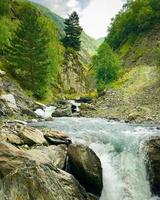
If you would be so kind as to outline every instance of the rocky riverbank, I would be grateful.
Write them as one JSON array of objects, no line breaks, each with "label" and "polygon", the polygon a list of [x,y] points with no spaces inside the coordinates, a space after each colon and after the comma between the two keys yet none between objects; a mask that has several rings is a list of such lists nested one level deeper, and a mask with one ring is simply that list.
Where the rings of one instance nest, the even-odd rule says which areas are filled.
[{"label": "rocky riverbank", "polygon": [[72,142],[67,136],[60,132],[47,129],[40,130],[24,125],[19,122],[14,122],[16,123],[3,124],[0,129],[0,188],[1,200],[15,200],[19,199],[24,200],[38,199],[49,200],[72,200],[92,200],[99,199],[103,188],[102,179],[102,169],[100,160],[92,150],[86,146],[73,144]]}]

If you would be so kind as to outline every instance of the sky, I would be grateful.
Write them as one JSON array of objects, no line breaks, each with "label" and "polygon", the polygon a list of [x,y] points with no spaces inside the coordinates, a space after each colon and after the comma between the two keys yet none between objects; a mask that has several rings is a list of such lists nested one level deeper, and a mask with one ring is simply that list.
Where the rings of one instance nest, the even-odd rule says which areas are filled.
[{"label": "sky", "polygon": [[47,7],[54,12],[59,15],[65,18],[66,17],[73,11],[77,11],[79,15],[80,19],[80,23],[86,33],[92,37],[97,39],[106,36],[107,32],[107,28],[110,24],[111,20],[121,9],[123,5],[124,1],[125,0],[31,0],[33,1],[43,5]]}]

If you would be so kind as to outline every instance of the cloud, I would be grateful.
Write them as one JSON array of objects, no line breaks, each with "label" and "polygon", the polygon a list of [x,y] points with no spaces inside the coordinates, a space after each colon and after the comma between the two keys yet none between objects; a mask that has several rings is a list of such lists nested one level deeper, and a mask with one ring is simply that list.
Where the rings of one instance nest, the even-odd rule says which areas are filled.
[{"label": "cloud", "polygon": [[80,13],[81,15],[81,24],[86,32],[93,37],[97,38],[106,36],[107,32],[107,28],[110,24],[111,20],[118,12],[122,7],[123,3],[121,0],[92,0],[88,6]]},{"label": "cloud", "polygon": [[123,3],[127,0],[30,0],[37,3],[38,3],[47,7],[54,12],[59,15],[63,17],[66,17],[74,10],[78,12],[80,16],[80,22],[85,32],[93,37],[97,38],[106,36],[107,28],[109,25],[111,20],[118,12],[122,7]]},{"label": "cloud", "polygon": [[63,17],[65,17],[73,11],[81,12],[89,3],[92,0],[30,0],[37,3],[38,3],[47,7],[54,12]]}]

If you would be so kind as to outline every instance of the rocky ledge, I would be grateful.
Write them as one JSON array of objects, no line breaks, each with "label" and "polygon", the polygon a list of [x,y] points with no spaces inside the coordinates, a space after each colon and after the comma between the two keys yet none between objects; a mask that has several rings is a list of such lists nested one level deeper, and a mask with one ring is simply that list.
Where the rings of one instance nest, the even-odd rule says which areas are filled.
[{"label": "rocky ledge", "polygon": [[40,130],[15,122],[14,123],[2,125],[0,129],[0,188],[1,200],[32,200],[30,199],[39,200],[93,200],[99,199],[101,194],[103,185],[102,182],[102,169],[100,160],[94,152],[89,148],[85,146],[72,144],[71,140],[63,133],[47,129]]}]

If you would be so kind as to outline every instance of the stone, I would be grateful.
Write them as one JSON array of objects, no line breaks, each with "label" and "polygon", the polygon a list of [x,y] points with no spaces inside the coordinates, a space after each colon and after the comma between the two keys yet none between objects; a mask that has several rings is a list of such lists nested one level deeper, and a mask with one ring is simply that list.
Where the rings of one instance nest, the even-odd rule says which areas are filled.
[{"label": "stone", "polygon": [[53,114],[52,112],[52,117],[71,117],[72,115],[71,109],[70,105],[66,105],[68,106],[64,106],[60,108],[57,108]]},{"label": "stone", "polygon": [[0,137],[0,141],[2,141],[17,145],[21,145],[24,144],[23,140],[21,140],[21,138],[16,135],[12,133],[2,132],[1,130]]},{"label": "stone", "polygon": [[16,130],[19,132],[17,133],[20,138],[25,142],[23,143],[30,145],[28,146],[36,145],[40,145],[47,144],[47,142],[44,137],[43,133],[39,130],[31,127],[21,127],[21,130]]},{"label": "stone", "polygon": [[87,200],[87,194],[85,190],[72,175],[58,169],[52,165],[39,165],[33,161],[26,161],[22,166],[16,169],[2,180],[1,183],[0,192],[1,196],[1,200],[33,200]]},{"label": "stone", "polygon": [[146,152],[148,160],[148,162],[146,162],[147,172],[148,170],[148,175],[151,187],[151,191],[156,197],[156,195],[160,196],[160,137],[158,136],[153,136],[155,137],[151,137],[144,145],[144,151]]},{"label": "stone", "polygon": [[129,122],[134,121],[141,117],[139,113],[137,112],[132,112],[134,113],[130,113],[128,117],[128,120]]},{"label": "stone", "polygon": [[0,176],[1,178],[9,174],[10,173],[19,166],[23,164],[25,157],[24,157],[22,152],[17,148],[11,144],[10,144],[6,142],[0,142]]},{"label": "stone", "polygon": [[99,197],[96,196],[90,193],[88,193],[88,200],[99,200]]},{"label": "stone", "polygon": [[9,108],[16,110],[18,109],[15,98],[14,97],[12,94],[4,94],[6,95],[1,95],[0,98],[0,100],[4,101]]},{"label": "stone", "polygon": [[86,190],[88,192],[93,194],[97,196],[100,196],[102,191],[103,186],[102,175],[102,168],[100,160],[95,153],[89,147],[82,145],[75,145],[71,144],[68,148],[69,166],[69,172],[75,176],[75,177],[81,184]]},{"label": "stone", "polygon": [[50,129],[43,129],[41,130],[46,138],[48,137],[52,138],[61,139],[66,139],[69,137],[62,132],[58,131],[57,131]]},{"label": "stone", "polygon": [[43,132],[44,136],[49,143],[50,144],[56,145],[63,144],[67,144],[65,145],[71,144],[71,140],[63,133],[58,131],[56,131],[49,129],[42,129],[41,131]]},{"label": "stone", "polygon": [[2,77],[6,75],[6,72],[1,70],[0,71],[0,77]]},{"label": "stone", "polygon": [[61,168],[59,169],[64,169],[65,165],[66,158],[67,154],[67,146],[65,145],[52,146],[54,145],[46,147],[44,146],[40,146],[36,148],[28,150],[25,151],[25,152],[27,156],[30,160],[33,160],[40,164],[52,164],[56,167]]},{"label": "stone", "polygon": [[79,97],[81,98],[74,100],[78,103],[88,103],[88,104],[92,103],[92,97]]}]

